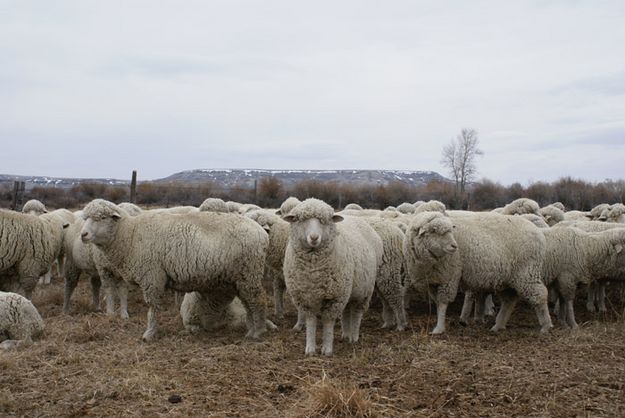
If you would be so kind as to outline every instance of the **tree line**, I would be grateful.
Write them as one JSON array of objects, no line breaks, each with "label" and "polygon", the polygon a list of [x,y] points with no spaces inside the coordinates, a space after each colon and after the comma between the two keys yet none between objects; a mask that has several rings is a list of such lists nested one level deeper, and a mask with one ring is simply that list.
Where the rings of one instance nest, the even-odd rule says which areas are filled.
[{"label": "tree line", "polygon": [[[625,180],[608,180],[594,183],[566,176],[554,182],[534,182],[526,186],[516,183],[508,186],[486,179],[464,184],[462,190],[453,182],[435,180],[423,185],[412,185],[400,182],[393,182],[382,185],[363,184],[359,185],[313,180],[305,180],[288,187],[275,177],[264,177],[258,180],[256,189],[244,185],[227,188],[213,182],[196,183],[162,183],[142,182],[137,185],[137,204],[148,207],[167,207],[183,205],[199,206],[206,197],[215,197],[245,203],[253,203],[263,207],[278,207],[289,195],[304,199],[311,197],[322,199],[339,210],[349,203],[356,203],[364,207],[381,209],[407,202],[412,203],[419,200],[440,200],[450,209],[488,210],[500,207],[517,198],[527,197],[537,201],[541,206],[558,201],[562,202],[568,210],[589,210],[597,204],[625,202]],[[129,187],[94,183],[84,183],[68,189],[49,187],[35,187],[25,192],[23,200],[38,199],[51,208],[80,208],[93,199],[102,198],[118,203],[129,200]],[[10,208],[12,197],[12,184],[7,183],[0,186],[0,207]]]}]

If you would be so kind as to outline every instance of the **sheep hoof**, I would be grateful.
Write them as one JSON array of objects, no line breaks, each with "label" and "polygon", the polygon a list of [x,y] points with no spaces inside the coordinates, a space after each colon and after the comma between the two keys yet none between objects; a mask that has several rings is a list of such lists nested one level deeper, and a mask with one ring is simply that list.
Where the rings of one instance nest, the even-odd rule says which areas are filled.
[{"label": "sheep hoof", "polygon": [[444,328],[440,328],[436,327],[431,333],[431,335],[438,335],[443,334],[445,330]]},{"label": "sheep hoof", "polygon": [[269,330],[276,330],[278,329],[277,325],[275,325],[272,321],[268,320],[266,320],[266,324]]},{"label": "sheep hoof", "polygon": [[403,331],[405,330],[405,326],[403,325],[397,325],[396,330],[397,331]]},{"label": "sheep hoof", "polygon": [[492,332],[497,332],[501,330],[505,330],[506,328],[507,327],[503,326],[500,327],[496,325],[495,325],[489,330]]},{"label": "sheep hoof", "polygon": [[124,311],[120,312],[120,317],[123,319],[129,319],[129,315],[128,312]]},{"label": "sheep hoof", "polygon": [[333,355],[333,351],[332,348],[328,348],[322,347],[321,352],[322,355],[327,356],[331,356]]},{"label": "sheep hoof", "polygon": [[313,346],[313,348],[306,347],[305,351],[305,355],[307,356],[311,356],[315,355],[316,350]]},{"label": "sheep hoof", "polygon": [[292,327],[293,332],[294,331],[299,332],[303,330],[303,324],[297,323]]},{"label": "sheep hoof", "polygon": [[588,312],[594,313],[595,312],[595,308],[594,304],[590,304],[586,306]]},{"label": "sheep hoof", "polygon": [[149,342],[153,340],[154,340],[155,332],[154,330],[147,330],[143,335],[142,337],[142,341],[145,342]]}]

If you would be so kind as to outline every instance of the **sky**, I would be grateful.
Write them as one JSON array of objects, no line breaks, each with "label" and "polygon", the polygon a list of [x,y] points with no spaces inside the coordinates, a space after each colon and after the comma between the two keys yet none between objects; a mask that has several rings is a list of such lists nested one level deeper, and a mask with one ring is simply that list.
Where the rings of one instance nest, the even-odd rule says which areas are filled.
[{"label": "sky", "polygon": [[483,155],[477,161],[478,175],[504,184],[552,181],[566,175],[590,181],[625,178],[625,1],[372,1],[368,0],[316,1],[229,0],[181,1],[0,0],[0,174],[127,178],[136,169],[140,180],[161,178],[182,170],[201,168],[430,170],[448,174],[441,164],[441,149],[465,127],[477,130]]}]

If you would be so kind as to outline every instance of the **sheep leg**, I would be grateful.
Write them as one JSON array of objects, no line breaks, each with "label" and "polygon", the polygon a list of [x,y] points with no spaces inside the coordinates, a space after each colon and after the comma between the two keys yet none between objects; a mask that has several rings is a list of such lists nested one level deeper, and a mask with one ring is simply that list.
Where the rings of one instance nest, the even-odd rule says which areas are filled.
[{"label": "sheep leg", "polygon": [[283,276],[281,274],[275,273],[273,280],[274,304],[274,313],[277,319],[284,319],[284,293],[286,288]]},{"label": "sheep leg", "polygon": [[477,323],[481,323],[481,324],[485,323],[485,314],[487,297],[490,296],[480,292],[477,296],[474,311],[474,322]]},{"label": "sheep leg", "polygon": [[491,329],[491,331],[496,332],[505,329],[513,310],[518,302],[519,298],[515,293],[502,292],[502,301],[500,310],[496,317],[496,321],[495,325]]},{"label": "sheep leg", "polygon": [[597,282],[592,282],[588,285],[587,292],[587,296],[586,307],[589,313],[590,312],[595,312],[595,301],[597,298]]},{"label": "sheep leg", "polygon": [[112,284],[108,282],[105,286],[106,311],[106,314],[110,316],[115,314],[115,292]]},{"label": "sheep leg", "polygon": [[305,316],[303,312],[300,308],[298,308],[297,313],[297,320],[296,324],[292,327],[293,330],[298,332],[303,330],[305,323]]},{"label": "sheep leg", "polygon": [[598,311],[603,313],[607,311],[605,303],[606,295],[606,290],[607,282],[603,281],[598,284],[597,296],[598,310]]},{"label": "sheep leg", "polygon": [[316,351],[316,337],[317,319],[315,315],[310,313],[305,313],[306,334],[306,338],[305,355],[314,355]]},{"label": "sheep leg", "polygon": [[73,268],[69,268],[65,276],[64,283],[64,291],[63,314],[69,314],[70,308],[70,304],[71,298],[76,287],[79,279],[79,272]]},{"label": "sheep leg", "polygon": [[466,291],[460,317],[460,323],[466,326],[469,322],[469,320],[475,299],[472,291]]},{"label": "sheep leg", "polygon": [[383,323],[381,327],[382,329],[391,328],[395,325],[395,316],[391,307],[389,303],[384,296],[379,291],[379,295],[383,305],[382,314]]},{"label": "sheep leg", "polygon": [[354,343],[358,342],[359,338],[359,332],[361,324],[362,319],[364,314],[364,309],[360,308],[352,308],[351,334],[351,342]]},{"label": "sheep leg", "polygon": [[572,329],[576,329],[578,328],[578,324],[576,322],[574,313],[573,300],[567,300],[566,303],[566,318],[568,326]]},{"label": "sheep leg", "polygon": [[494,316],[495,314],[495,305],[493,299],[493,294],[489,293],[486,297],[485,301],[484,302],[484,307],[485,315],[488,316]]},{"label": "sheep leg", "polygon": [[322,343],[321,354],[327,356],[331,356],[333,353],[334,328],[335,322],[335,318],[326,317],[322,317],[322,324],[323,328],[322,335]]},{"label": "sheep leg", "polygon": [[128,289],[127,284],[120,280],[118,284],[117,291],[119,299],[120,307],[120,317],[123,319],[129,319],[128,310],[128,305],[127,301],[128,295]]},{"label": "sheep leg", "polygon": [[437,324],[431,334],[436,335],[444,333],[445,329],[446,312],[448,304],[447,303],[439,302],[437,305]]},{"label": "sheep leg", "polygon": [[396,328],[397,331],[403,331],[407,326],[407,322],[406,311],[404,306],[404,302],[403,291],[402,293],[394,306],[394,312],[397,325]]},{"label": "sheep leg", "polygon": [[558,300],[558,308],[557,315],[558,321],[562,326],[566,327],[568,326],[567,321],[567,313],[566,302],[565,300],[561,295]]},{"label": "sheep leg", "polygon": [[259,275],[250,274],[248,280],[237,282],[237,286],[238,296],[246,308],[247,314],[253,320],[253,329],[247,332],[246,337],[256,339],[260,338],[261,335],[267,331],[266,318],[266,309],[264,297],[265,293],[262,287],[262,269]]},{"label": "sheep leg", "polygon": [[348,342],[352,342],[351,338],[352,316],[351,307],[346,306],[342,313],[341,327],[342,333],[342,340],[347,340]]},{"label": "sheep leg", "polygon": [[[92,297],[92,301],[93,307],[95,311],[100,311],[100,295],[101,281],[98,275],[90,276],[90,280]],[[67,282],[67,274],[66,276],[66,284]],[[64,309],[65,311],[65,304]],[[71,292],[70,295],[71,298]],[[69,303],[69,297],[68,300]]]},{"label": "sheep leg", "polygon": [[[439,285],[436,291],[437,317],[437,324],[432,333],[432,335],[442,334],[445,330],[446,311],[449,303],[450,303],[456,298],[459,281],[455,280],[452,280],[445,284]],[[430,292],[432,291],[432,287],[430,287]]]},{"label": "sheep leg", "polygon": [[150,303],[147,315],[147,328],[142,337],[142,341],[148,342],[152,340],[156,333],[157,329],[157,323],[156,306]]}]

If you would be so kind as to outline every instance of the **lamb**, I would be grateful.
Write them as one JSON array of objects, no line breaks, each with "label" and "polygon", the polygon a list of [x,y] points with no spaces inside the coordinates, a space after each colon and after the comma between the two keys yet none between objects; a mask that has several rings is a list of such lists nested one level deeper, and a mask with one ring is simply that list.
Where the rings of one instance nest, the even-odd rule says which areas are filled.
[{"label": "lamb", "polygon": [[70,225],[55,214],[45,213],[39,216],[28,215],[7,210],[0,210],[0,229],[2,233],[0,237],[0,290],[21,293],[29,299],[37,283],[39,277],[49,271],[54,260],[58,258],[61,251],[63,236],[63,229]]},{"label": "lamb", "polygon": [[264,230],[252,220],[231,213],[196,212],[183,215],[157,214],[144,214],[131,218],[112,203],[101,199],[95,199],[84,208],[85,221],[81,235],[83,242],[91,242],[99,249],[116,274],[127,282],[139,284],[148,307],[148,326],[142,338],[146,341],[153,339],[157,328],[157,313],[166,288],[184,292],[196,291],[228,294],[232,298],[238,295],[247,310],[251,323],[247,337],[258,338],[266,331],[265,316],[265,295],[262,286],[262,280],[265,257],[269,239]]},{"label": "lamb", "polygon": [[313,355],[316,351],[316,337],[317,317],[320,316],[323,327],[321,354],[328,356],[333,354],[334,322],[342,314],[341,322],[343,338],[351,342],[358,342],[360,325],[364,313],[368,308],[374,289],[377,269],[382,261],[383,245],[381,238],[375,232],[363,219],[356,217],[344,217],[335,213],[332,207],[320,200],[312,198],[305,200],[283,218],[291,224],[289,239],[285,255],[284,274],[287,289],[298,309],[305,318],[306,328],[306,340],[305,355]]},{"label": "lamb", "polygon": [[132,203],[128,202],[123,202],[119,204],[118,205],[119,208],[124,210],[131,216],[136,216],[142,213],[143,211],[140,207]]},{"label": "lamb", "polygon": [[610,206],[604,209],[598,219],[605,222],[614,223],[618,223],[625,224],[625,205],[621,204],[622,203],[618,203]]},{"label": "lamb", "polygon": [[198,208],[200,212],[204,211],[217,212],[229,213],[231,211],[226,204],[222,199],[218,198],[206,198],[203,202]]},{"label": "lamb", "polygon": [[442,202],[435,200],[431,200],[427,202],[422,204],[417,207],[414,213],[433,212],[439,212],[445,214],[446,207],[445,206]]},{"label": "lamb", "polygon": [[[202,330],[211,331],[224,327],[235,329],[241,328],[249,324],[248,318],[244,306],[238,297],[233,298],[218,293],[209,295],[198,292],[191,292],[185,294],[180,308],[180,312],[185,329],[191,333],[195,333]],[[276,330],[277,326],[267,319],[266,324],[269,329]]]},{"label": "lamb", "polygon": [[564,220],[564,212],[553,205],[549,205],[539,209],[538,214],[543,217],[548,226],[552,226]]},{"label": "lamb", "polygon": [[416,210],[415,206],[412,204],[405,202],[404,202],[397,207],[397,211],[404,214],[411,214],[415,212]]},{"label": "lamb", "polygon": [[[284,257],[289,236],[290,224],[276,214],[262,211],[253,211],[245,215],[260,225],[269,234],[269,246],[267,251],[265,277],[271,279],[273,287],[274,303],[274,312],[277,318],[284,318],[284,293],[286,288],[283,271]],[[295,327],[301,329],[303,322]]]},{"label": "lamb", "polygon": [[404,268],[403,245],[404,234],[400,228],[393,222],[387,220],[376,218],[369,218],[365,217],[364,219],[382,239],[383,249],[383,253],[382,262],[379,266],[375,281],[375,289],[382,302],[383,308],[382,318],[383,322],[382,328],[390,328],[395,326],[398,331],[404,330],[407,325],[406,315],[404,305],[404,298],[403,275]]},{"label": "lamb", "polygon": [[44,332],[44,323],[40,315],[32,302],[19,294],[0,291],[0,350],[8,350],[31,342],[33,338],[39,337]]},{"label": "lamb", "polygon": [[554,285],[560,296],[559,315],[560,321],[572,328],[577,328],[573,308],[573,303],[577,286],[581,283],[588,284],[595,278],[614,277],[620,274],[625,267],[625,228],[617,228],[601,232],[589,233],[576,228],[564,227],[543,230],[546,240],[547,247],[543,267],[543,280],[547,286]]},{"label": "lamb", "polygon": [[515,200],[504,206],[503,210],[499,213],[506,215],[518,215],[531,213],[537,215],[540,208],[537,202],[531,199],[527,198],[520,198]]},{"label": "lamb", "polygon": [[287,198],[281,205],[279,209],[275,212],[275,214],[282,217],[286,215],[295,207],[301,202],[298,198],[294,197],[290,196],[292,197]]},{"label": "lamb", "polygon": [[498,292],[503,303],[491,331],[503,330],[519,297],[526,299],[534,308],[543,333],[552,327],[547,305],[547,290],[541,279],[542,267],[546,244],[541,231],[524,218],[488,213],[450,218],[440,213],[427,212],[416,215],[410,225],[404,240],[404,248],[409,280],[418,286],[423,282],[427,283],[437,302],[437,324],[432,333],[441,335],[445,330],[445,317],[448,304],[454,300],[460,285],[468,290],[487,293]]}]

